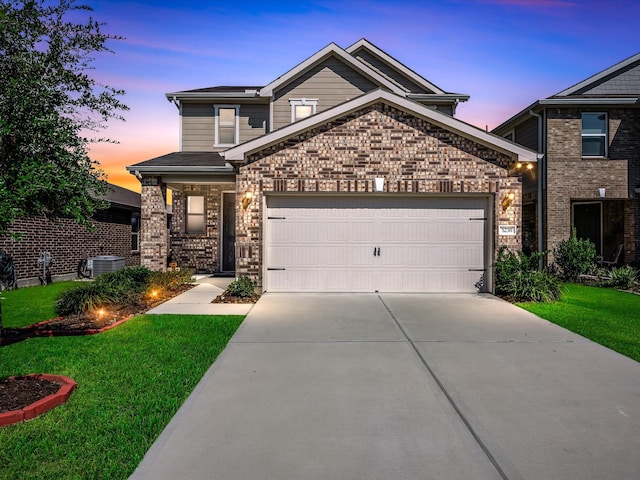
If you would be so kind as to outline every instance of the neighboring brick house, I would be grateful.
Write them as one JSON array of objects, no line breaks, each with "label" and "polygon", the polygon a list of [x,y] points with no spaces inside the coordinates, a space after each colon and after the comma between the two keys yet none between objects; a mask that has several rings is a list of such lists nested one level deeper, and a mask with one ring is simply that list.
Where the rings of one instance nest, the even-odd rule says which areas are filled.
[{"label": "neighboring brick house", "polygon": [[578,237],[592,240],[599,255],[606,260],[613,260],[622,244],[623,248],[618,263],[640,262],[640,53],[627,59],[555,95],[537,101],[496,128],[493,132],[544,154],[531,175],[524,175],[523,222],[523,248],[530,250],[551,250],[562,240],[568,239],[574,226]]},{"label": "neighboring brick house", "polygon": [[[181,266],[195,268],[198,272],[248,274],[265,291],[301,291],[372,292],[411,291],[469,292],[492,289],[492,266],[496,251],[503,245],[520,248],[521,184],[516,164],[535,162],[537,153],[453,118],[457,104],[468,99],[466,95],[445,92],[364,39],[345,49],[332,43],[264,87],[214,87],[166,94],[180,113],[180,151],[127,167],[142,183],[141,263],[155,269],[165,269],[167,257]],[[173,222],[167,243],[165,203],[167,187],[173,191]]]},{"label": "neighboring brick house", "polygon": [[50,219],[39,217],[21,218],[15,221],[11,228],[12,232],[20,234],[20,238],[14,239],[10,235],[0,236],[0,250],[7,252],[13,258],[19,286],[38,284],[43,271],[37,260],[45,252],[49,252],[53,259],[50,271],[55,280],[76,278],[79,261],[83,258],[105,255],[124,257],[128,266],[140,265],[138,241],[140,222],[140,194],[115,185],[110,185],[110,191],[103,198],[111,204],[109,208],[98,212],[92,217],[95,230],[91,231],[68,218]]}]

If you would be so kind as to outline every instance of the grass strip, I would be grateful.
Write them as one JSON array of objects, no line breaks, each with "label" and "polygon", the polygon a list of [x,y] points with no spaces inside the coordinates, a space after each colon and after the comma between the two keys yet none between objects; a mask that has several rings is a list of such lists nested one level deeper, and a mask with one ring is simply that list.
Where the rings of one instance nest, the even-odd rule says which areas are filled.
[{"label": "grass strip", "polygon": [[6,328],[21,328],[38,322],[56,317],[55,308],[55,301],[60,293],[78,284],[78,282],[68,281],[54,283],[44,286],[26,287],[11,291],[0,292],[0,297],[3,297],[2,304],[2,314],[3,326]]},{"label": "grass strip", "polygon": [[36,338],[0,348],[0,377],[32,373],[51,373],[68,376],[79,384],[67,403],[31,421],[0,429],[0,479],[34,478],[43,479],[126,479],[134,470],[148,449],[225,346],[244,318],[240,316],[144,315],[135,318],[115,329],[95,336]]},{"label": "grass strip", "polygon": [[544,303],[517,303],[520,307],[565,328],[640,362],[640,296],[608,288],[603,288],[574,284],[566,284],[562,299],[556,302]]}]

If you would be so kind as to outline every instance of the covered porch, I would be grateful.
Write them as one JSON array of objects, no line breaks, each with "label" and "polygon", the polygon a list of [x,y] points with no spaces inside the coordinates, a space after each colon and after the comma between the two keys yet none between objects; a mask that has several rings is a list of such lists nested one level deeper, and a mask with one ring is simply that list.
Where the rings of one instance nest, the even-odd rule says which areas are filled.
[{"label": "covered porch", "polygon": [[235,273],[236,173],[234,167],[228,163],[216,152],[176,152],[130,166],[126,168],[141,181],[142,189],[140,242],[141,264],[153,270],[164,270],[170,265],[193,269],[196,273],[231,274]]}]

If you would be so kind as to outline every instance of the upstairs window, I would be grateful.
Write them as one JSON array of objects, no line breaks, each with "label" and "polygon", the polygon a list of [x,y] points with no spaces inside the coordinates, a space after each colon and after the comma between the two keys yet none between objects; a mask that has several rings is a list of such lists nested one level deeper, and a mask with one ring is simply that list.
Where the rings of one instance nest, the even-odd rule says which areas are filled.
[{"label": "upstairs window", "polygon": [[230,146],[238,144],[239,132],[239,106],[235,105],[220,105],[215,107],[215,146]]},{"label": "upstairs window", "polygon": [[291,99],[289,100],[291,107],[291,121],[292,123],[308,117],[316,113],[316,111],[318,100],[316,99],[309,99],[304,98],[300,99]]},{"label": "upstairs window", "polygon": [[582,157],[607,157],[607,117],[606,113],[593,113],[582,113]]},{"label": "upstairs window", "polygon": [[187,211],[186,232],[195,234],[204,233],[205,221],[205,196],[187,196]]}]

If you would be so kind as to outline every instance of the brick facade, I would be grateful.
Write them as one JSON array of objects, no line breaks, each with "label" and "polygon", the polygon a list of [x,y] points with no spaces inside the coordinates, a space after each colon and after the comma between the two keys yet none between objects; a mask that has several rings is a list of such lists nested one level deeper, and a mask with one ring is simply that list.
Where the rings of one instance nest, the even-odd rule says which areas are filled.
[{"label": "brick facade", "polygon": [[[223,192],[235,192],[236,187],[235,183],[222,183],[211,185],[184,185],[180,191],[173,190],[173,219],[170,232],[171,246],[170,256],[172,261],[177,262],[180,267],[193,269],[199,273],[208,273],[220,271],[220,254],[222,215],[222,198]],[[205,197],[205,228],[203,234],[186,234],[186,198],[190,195],[201,195]]]},{"label": "brick facade", "polygon": [[[636,109],[596,108],[589,111],[606,112],[608,117],[609,148],[607,158],[583,158],[581,140],[581,108],[564,109],[550,108],[547,112],[547,134],[546,233],[547,249],[552,250],[559,241],[567,239],[571,233],[572,217],[572,203],[587,201],[603,201],[603,243],[605,247],[604,255],[608,257],[619,243],[624,243],[624,262],[638,261],[639,250],[638,246],[640,217],[638,194],[633,190],[640,185],[640,140],[637,135],[640,130],[640,112]],[[606,188],[605,198],[600,198],[598,188]]]},{"label": "brick facade", "polygon": [[166,269],[169,250],[169,241],[167,225],[166,186],[162,181],[162,177],[152,176],[145,176],[142,180],[141,205],[142,212],[141,217],[140,244],[140,264],[154,270],[164,271]]},{"label": "brick facade", "polygon": [[[385,177],[385,194],[448,195],[485,194],[494,198],[494,245],[496,252],[503,244],[517,250],[521,247],[520,236],[497,236],[498,224],[521,225],[521,185],[518,176],[509,176],[510,160],[508,156],[419,118],[379,102],[267,148],[249,157],[249,164],[240,168],[240,174],[237,178],[237,197],[241,198],[247,192],[253,192],[253,201],[246,210],[238,209],[236,221],[236,275],[249,275],[262,286],[263,210],[263,195],[270,192],[295,192],[304,193],[327,192],[351,195],[372,194],[374,177]],[[516,195],[513,204],[503,212],[501,205],[502,198],[509,193]]]},{"label": "brick facade", "polygon": [[42,266],[37,265],[37,259],[46,251],[52,255],[53,264],[50,270],[53,276],[75,277],[77,270],[78,262],[83,258],[101,255],[112,255],[124,257],[128,266],[138,265],[140,261],[139,253],[131,251],[131,211],[112,207],[96,214],[93,218],[94,231],[90,231],[85,227],[65,218],[50,221],[42,216],[16,220],[11,229],[15,233],[22,233],[22,238],[13,240],[10,235],[0,236],[0,249],[11,255],[14,261],[19,285],[35,284],[39,283],[38,276],[42,276]]}]

